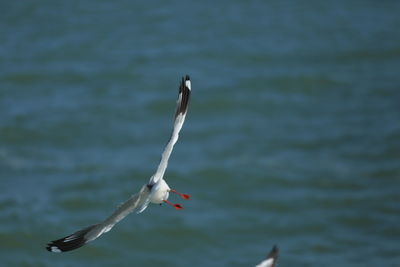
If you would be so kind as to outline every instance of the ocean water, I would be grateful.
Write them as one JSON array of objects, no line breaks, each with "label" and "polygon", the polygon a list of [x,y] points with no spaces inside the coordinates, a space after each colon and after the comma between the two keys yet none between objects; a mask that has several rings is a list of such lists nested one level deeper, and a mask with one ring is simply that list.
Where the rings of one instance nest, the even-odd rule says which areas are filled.
[{"label": "ocean water", "polygon": [[[400,22],[398,1],[227,1],[194,3],[174,1],[1,1],[0,25],[0,266],[253,266],[261,261],[275,243],[280,247],[279,266],[400,266]],[[46,243],[104,219],[122,202],[146,183],[157,167],[162,150],[170,135],[179,81],[184,74],[191,75],[193,93],[186,122],[170,159],[166,179],[170,186],[193,197],[187,202],[171,196],[170,201],[183,203],[185,210],[176,211],[170,207],[153,205],[140,215],[131,214],[96,241],[71,253],[56,254],[45,251]]]}]

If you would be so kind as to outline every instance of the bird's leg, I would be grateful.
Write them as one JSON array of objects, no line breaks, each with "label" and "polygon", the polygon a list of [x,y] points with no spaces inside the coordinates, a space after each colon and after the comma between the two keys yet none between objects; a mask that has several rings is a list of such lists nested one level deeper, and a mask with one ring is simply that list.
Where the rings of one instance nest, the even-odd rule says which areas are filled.
[{"label": "bird's leg", "polygon": [[174,204],[170,202],[167,200],[163,200],[163,202],[164,202],[174,207],[175,207],[176,210],[180,210],[184,208],[179,204]]},{"label": "bird's leg", "polygon": [[171,192],[178,194],[180,196],[184,199],[189,200],[190,199],[190,195],[186,194],[184,194],[180,193],[173,189],[170,189],[170,193]]}]

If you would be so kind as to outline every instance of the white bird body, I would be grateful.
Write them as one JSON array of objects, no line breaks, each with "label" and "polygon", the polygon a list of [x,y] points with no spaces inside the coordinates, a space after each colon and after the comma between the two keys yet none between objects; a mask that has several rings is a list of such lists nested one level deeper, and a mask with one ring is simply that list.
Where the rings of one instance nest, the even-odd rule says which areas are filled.
[{"label": "white bird body", "polygon": [[173,206],[177,209],[182,209],[181,204],[174,204],[168,201],[169,194],[173,192],[185,199],[190,199],[189,195],[180,193],[170,188],[164,179],[164,176],[172,150],[179,137],[179,133],[184,123],[188,107],[191,91],[191,81],[187,74],[182,80],[180,84],[176,110],[174,120],[173,130],[170,139],[167,144],[161,157],[160,163],[155,174],[151,176],[148,184],[143,185],[140,191],[132,196],[122,204],[106,219],[100,223],[92,225],[76,232],[66,237],[52,241],[47,245],[46,250],[53,252],[61,252],[73,250],[78,248],[97,238],[101,235],[111,230],[113,226],[132,212],[140,213],[144,211],[150,203],[157,204],[166,203]]},{"label": "white bird body", "polygon": [[170,190],[171,190],[167,183],[166,183],[164,179],[160,179],[156,184],[154,184],[149,196],[150,202],[156,204],[160,204],[164,203],[164,201],[168,200]]}]

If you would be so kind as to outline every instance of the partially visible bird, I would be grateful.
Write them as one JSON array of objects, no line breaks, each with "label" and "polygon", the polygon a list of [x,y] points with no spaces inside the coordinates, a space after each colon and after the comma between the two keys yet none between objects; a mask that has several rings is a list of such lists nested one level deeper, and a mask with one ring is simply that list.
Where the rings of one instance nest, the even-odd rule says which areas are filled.
[{"label": "partially visible bird", "polygon": [[263,261],[254,267],[274,267],[276,266],[279,252],[278,248],[275,244],[272,249],[267,256],[267,258]]}]

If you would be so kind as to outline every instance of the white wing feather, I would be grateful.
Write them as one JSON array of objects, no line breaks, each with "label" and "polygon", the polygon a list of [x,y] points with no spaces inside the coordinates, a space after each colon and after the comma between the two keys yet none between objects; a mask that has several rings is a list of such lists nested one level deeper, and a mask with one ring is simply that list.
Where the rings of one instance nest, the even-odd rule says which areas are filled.
[{"label": "white wing feather", "polygon": [[168,161],[174,146],[177,141],[179,137],[179,133],[184,123],[187,111],[189,98],[190,98],[191,88],[191,84],[190,79],[188,75],[186,75],[185,79],[182,79],[181,84],[179,89],[179,93],[177,101],[177,106],[174,121],[173,130],[170,138],[162,154],[160,162],[158,168],[156,172],[150,179],[149,184],[153,184],[157,183],[161,179],[162,179],[166,170],[168,163]]}]

